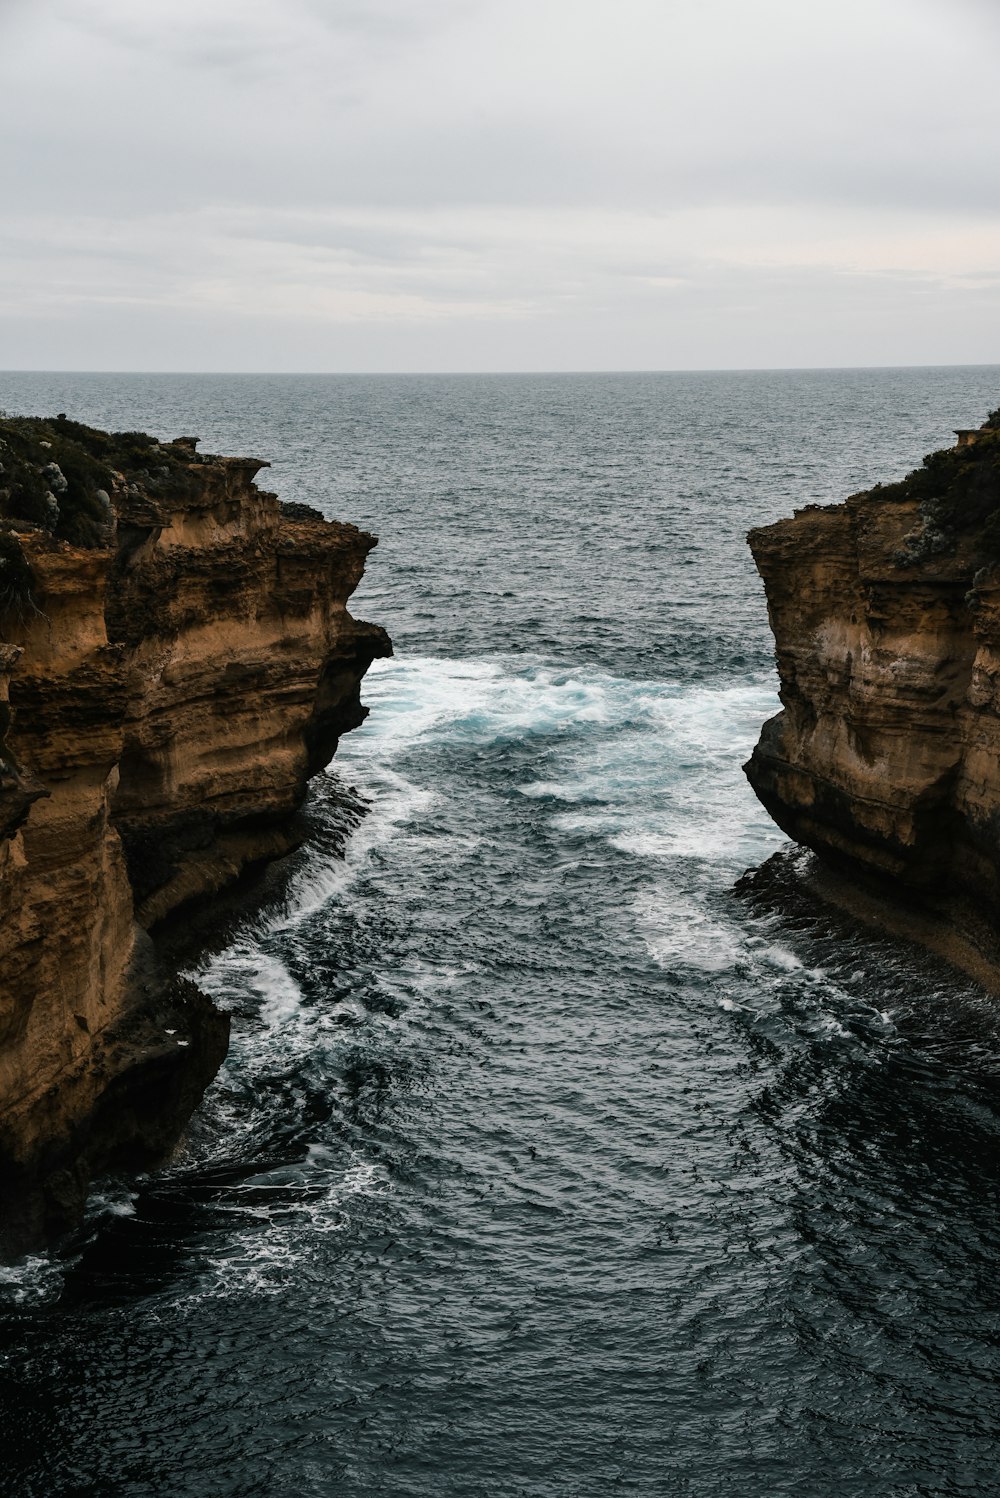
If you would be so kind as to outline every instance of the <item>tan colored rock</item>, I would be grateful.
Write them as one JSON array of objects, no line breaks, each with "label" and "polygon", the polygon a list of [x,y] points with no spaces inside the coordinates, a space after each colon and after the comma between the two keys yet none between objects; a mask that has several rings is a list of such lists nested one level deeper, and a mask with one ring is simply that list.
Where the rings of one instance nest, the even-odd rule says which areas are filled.
[{"label": "tan colored rock", "polygon": [[907,932],[952,930],[995,962],[1000,954],[1000,570],[993,517],[1000,514],[1000,432],[993,426],[974,447],[935,455],[908,481],[853,496],[841,505],[803,509],[792,518],[751,532],[749,541],[766,589],[784,710],[766,724],[746,771],[759,798],[790,837],[814,850],[833,869],[917,914]]},{"label": "tan colored rock", "polygon": [[289,515],[252,481],[262,463],[238,459],[197,459],[191,449],[187,491],[166,500],[117,474],[111,547],[80,548],[36,529],[18,528],[39,612],[3,621],[0,669],[0,1241],[11,1251],[70,1224],[79,1213],[92,1172],[114,1165],[144,1165],[170,1148],[225,1054],[229,1023],[190,985],[162,977],[148,934],[185,907],[220,891],[254,866],[290,850],[301,837],[293,822],[309,777],[330,761],[340,734],[363,721],[359,681],[373,658],[391,652],[385,631],[352,619],[346,607],[376,538],[291,505]]}]

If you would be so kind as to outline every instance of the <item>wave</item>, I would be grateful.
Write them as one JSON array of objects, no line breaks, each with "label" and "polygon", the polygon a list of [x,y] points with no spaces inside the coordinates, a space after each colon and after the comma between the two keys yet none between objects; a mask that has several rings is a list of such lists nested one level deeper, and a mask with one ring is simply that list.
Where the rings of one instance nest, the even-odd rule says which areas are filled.
[{"label": "wave", "polygon": [[547,661],[501,656],[464,659],[412,656],[375,662],[365,680],[365,695],[373,711],[367,723],[342,745],[337,763],[362,757],[360,746],[376,742],[379,754],[394,754],[419,740],[482,743],[600,729],[653,729],[681,735],[693,751],[700,745],[714,750],[735,728],[738,741],[745,739],[747,717],[759,730],[761,710],[766,714],[778,706],[772,678],[710,687],[616,676],[588,666],[560,666]]},{"label": "wave", "polygon": [[368,678],[369,723],[344,746],[337,764],[341,772],[367,776],[372,754],[390,763],[415,749],[523,746],[545,740],[544,775],[518,781],[517,790],[523,797],[552,803],[552,820],[558,831],[603,836],[620,851],[644,860],[684,857],[746,865],[761,860],[785,841],[749,790],[740,768],[755,742],[762,722],[779,706],[772,678],[707,686],[617,677],[593,668],[499,658],[463,660],[415,657],[378,663]]}]

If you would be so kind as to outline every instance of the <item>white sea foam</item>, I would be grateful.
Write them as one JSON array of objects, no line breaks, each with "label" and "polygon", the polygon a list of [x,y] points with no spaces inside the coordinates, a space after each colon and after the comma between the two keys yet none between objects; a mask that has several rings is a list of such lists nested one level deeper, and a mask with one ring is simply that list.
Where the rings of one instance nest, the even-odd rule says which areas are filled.
[{"label": "white sea foam", "polygon": [[868,1025],[878,1012],[858,1013],[858,1004],[823,967],[807,967],[798,954],[765,931],[731,921],[712,908],[712,883],[708,881],[704,896],[667,876],[648,886],[632,903],[636,922],[651,958],[679,980],[692,975],[703,982],[719,1011],[742,1017],[742,1022],[778,1024],[814,1041],[829,1042],[850,1038],[852,1032],[844,1021],[854,1018]]},{"label": "white sea foam", "polygon": [[757,954],[758,958],[779,970],[787,972],[798,971],[805,972],[804,965],[800,958],[786,948],[776,944],[769,944],[759,949]]},{"label": "white sea foam", "polygon": [[[286,935],[330,902],[347,897],[355,880],[363,875],[372,855],[389,841],[400,828],[433,802],[433,795],[377,764],[368,770],[364,790],[371,800],[371,810],[349,837],[343,857],[333,857],[312,849],[279,907],[249,925],[230,946],[190,974],[223,1009],[255,1010],[265,1031],[286,1050],[302,1042],[312,1044],[318,1028],[331,1017],[303,1014],[301,989],[283,960],[273,951],[274,939]],[[261,1036],[253,1043],[258,1046],[268,1044]]]},{"label": "white sea foam", "polygon": [[[599,677],[591,684],[601,699],[603,721],[617,732],[588,740],[578,738],[566,749],[566,774],[527,782],[518,787],[523,796],[562,803],[552,818],[557,830],[605,836],[617,850],[647,860],[691,858],[718,863],[745,864],[760,861],[785,840],[757,802],[740,770],[764,720],[778,705],[769,683],[707,688]],[[533,683],[548,698],[549,682]]]},{"label": "white sea foam", "polygon": [[431,657],[411,657],[375,663],[366,679],[366,698],[373,712],[366,725],[353,736],[351,755],[376,739],[380,755],[389,755],[419,739],[433,742],[448,739],[482,742],[565,731],[579,724],[615,725],[628,698],[635,698],[634,684],[593,670],[569,669],[497,659],[450,660]]},{"label": "white sea foam", "polygon": [[63,1269],[61,1264],[47,1254],[27,1256],[14,1265],[0,1265],[0,1298],[5,1304],[21,1307],[40,1305],[53,1300],[59,1295],[63,1281]]},{"label": "white sea foam", "polygon": [[375,765],[366,768],[361,788],[371,809],[348,839],[343,857],[335,858],[315,853],[308,857],[304,868],[292,881],[282,909],[267,921],[267,930],[276,931],[295,924],[310,916],[344,891],[364,869],[373,852],[388,842],[399,828],[434,803],[434,792],[419,787],[387,768]]},{"label": "white sea foam", "polygon": [[239,943],[228,949],[197,973],[198,983],[213,999],[227,1007],[227,997],[234,988],[245,998],[256,1002],[262,1020],[267,1028],[286,1021],[299,1010],[302,998],[300,989],[282,961],[262,948],[256,939],[244,937]]},{"label": "white sea foam", "polygon": [[135,1216],[138,1191],[131,1186],[124,1183],[105,1183],[103,1189],[92,1193],[89,1204],[92,1215],[124,1218]]},{"label": "white sea foam", "polygon": [[657,885],[648,888],[633,903],[636,922],[650,956],[661,966],[670,968],[681,965],[707,973],[721,973],[732,969],[746,957],[746,944],[740,933],[733,927],[714,917],[700,900],[671,886]]},{"label": "white sea foam", "polygon": [[350,746],[377,739],[380,751],[391,754],[396,745],[421,739],[464,738],[477,741],[542,732],[557,732],[582,725],[665,730],[675,744],[685,744],[700,757],[752,746],[762,719],[778,706],[772,685],[755,682],[720,688],[617,677],[592,666],[561,667],[514,658],[455,660],[431,657],[402,657],[374,663],[365,681],[365,697],[373,711],[366,724],[346,741],[340,753],[351,754]]},{"label": "white sea foam", "polygon": [[[287,1185],[276,1193],[282,1198],[273,1204],[250,1200],[241,1203],[238,1187],[228,1203],[211,1203],[212,1216],[226,1215],[225,1250],[208,1262],[195,1288],[177,1302],[177,1308],[189,1309],[199,1302],[231,1299],[235,1293],[256,1299],[287,1294],[289,1281],[300,1284],[310,1276],[310,1261],[316,1259],[318,1272],[327,1273],[323,1244],[330,1236],[342,1233],[348,1225],[350,1204],[359,1198],[371,1199],[387,1192],[390,1182],[379,1165],[356,1157],[347,1165],[335,1164],[327,1146],[311,1145],[298,1175],[299,1192]],[[260,1193],[260,1179],[246,1187]]]}]

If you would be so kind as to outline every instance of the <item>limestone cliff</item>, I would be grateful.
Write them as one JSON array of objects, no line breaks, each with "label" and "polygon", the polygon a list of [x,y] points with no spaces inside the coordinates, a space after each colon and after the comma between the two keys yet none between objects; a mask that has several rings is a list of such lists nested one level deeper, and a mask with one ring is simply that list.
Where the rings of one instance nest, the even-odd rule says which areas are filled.
[{"label": "limestone cliff", "polygon": [[928,456],[922,468],[903,481],[852,496],[843,504],[802,509],[793,518],[753,531],[748,539],[766,588],[784,710],[766,724],[746,771],[755,791],[781,828],[841,873],[909,906],[912,935],[951,930],[995,963],[1000,949],[1000,413],[995,413],[980,430],[960,433],[958,446]]},{"label": "limestone cliff", "polygon": [[162,445],[137,433],[112,437],[61,419],[50,422],[0,420],[0,1118],[0,1245],[11,1251],[65,1227],[78,1216],[94,1171],[145,1165],[169,1150],[225,1054],[229,1023],[191,984],[164,976],[149,934],[300,841],[294,818],[310,776],[330,761],[340,734],[363,721],[359,682],[372,659],[391,651],[383,629],[353,620],[345,607],[376,538],[256,488],[259,460],[201,457],[190,438]]}]

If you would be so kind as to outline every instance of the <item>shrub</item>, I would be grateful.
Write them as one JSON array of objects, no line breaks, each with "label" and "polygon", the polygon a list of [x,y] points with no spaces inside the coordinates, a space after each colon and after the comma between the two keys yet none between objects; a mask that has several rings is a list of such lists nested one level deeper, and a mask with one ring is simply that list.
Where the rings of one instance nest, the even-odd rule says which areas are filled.
[{"label": "shrub", "polygon": [[0,623],[8,621],[23,623],[29,615],[39,612],[32,594],[33,577],[30,565],[18,539],[12,532],[0,530]]},{"label": "shrub", "polygon": [[0,518],[28,522],[78,546],[95,547],[108,544],[110,515],[105,497],[115,491],[114,473],[119,473],[152,497],[184,494],[190,485],[190,464],[197,459],[191,449],[160,443],[155,438],[140,432],[106,433],[60,415],[54,418],[11,416],[0,412]]},{"label": "shrub", "polygon": [[877,486],[879,496],[891,500],[916,499],[927,524],[939,535],[947,548],[952,550],[961,536],[977,533],[983,549],[991,556],[1000,557],[1000,410],[991,414],[983,428],[989,435],[967,445],[936,451],[924,457],[922,466],[897,483]]}]

